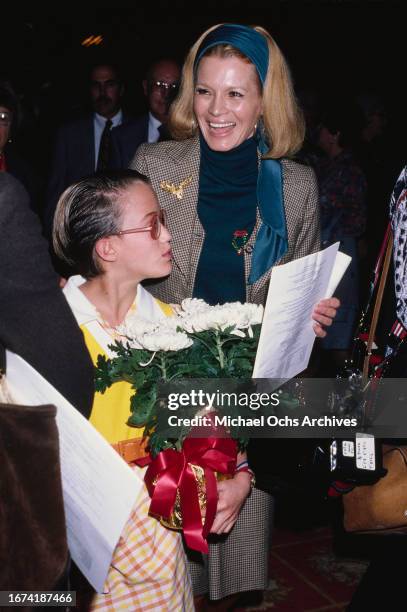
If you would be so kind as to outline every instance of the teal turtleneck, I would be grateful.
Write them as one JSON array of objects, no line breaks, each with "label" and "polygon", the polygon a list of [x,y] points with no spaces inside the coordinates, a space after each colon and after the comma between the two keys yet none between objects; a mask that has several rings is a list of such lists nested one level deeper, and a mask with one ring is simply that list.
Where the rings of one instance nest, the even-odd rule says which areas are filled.
[{"label": "teal turtleneck", "polygon": [[210,304],[214,304],[235,301],[246,302],[246,293],[243,252],[240,256],[232,245],[233,235],[236,230],[246,230],[249,237],[254,228],[256,220],[257,197],[256,193],[258,172],[257,144],[255,138],[249,138],[232,150],[224,152],[212,151],[201,136],[200,141],[201,160],[200,165],[198,211],[198,215],[205,232],[205,238],[196,274],[193,296],[204,300]]}]

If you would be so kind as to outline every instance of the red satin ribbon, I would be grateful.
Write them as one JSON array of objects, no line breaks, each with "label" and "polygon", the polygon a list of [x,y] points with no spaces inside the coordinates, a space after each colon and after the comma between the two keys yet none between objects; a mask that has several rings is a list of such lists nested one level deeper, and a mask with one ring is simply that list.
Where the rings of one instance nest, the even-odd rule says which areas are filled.
[{"label": "red satin ribbon", "polygon": [[[150,512],[155,515],[169,518],[173,510],[176,498],[177,489],[179,489],[180,495],[184,537],[189,548],[208,554],[208,546],[206,540],[212,526],[215,517],[217,504],[217,488],[215,472],[233,475],[236,467],[237,447],[236,441],[229,438],[187,438],[180,452],[172,449],[168,449],[159,453],[154,460],[150,456],[137,460],[136,463],[141,466],[149,465],[145,478],[146,485],[152,500],[150,506]],[[204,525],[202,526],[201,512],[199,507],[197,483],[190,464],[198,465],[204,468],[206,488],[206,511]],[[157,479],[156,486],[152,483]]]}]

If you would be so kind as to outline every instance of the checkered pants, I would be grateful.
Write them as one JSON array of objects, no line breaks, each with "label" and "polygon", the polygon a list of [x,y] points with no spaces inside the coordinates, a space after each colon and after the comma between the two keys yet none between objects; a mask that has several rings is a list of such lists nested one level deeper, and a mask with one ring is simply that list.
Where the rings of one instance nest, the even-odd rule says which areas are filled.
[{"label": "checkered pants", "polygon": [[194,608],[191,586],[180,533],[166,529],[155,519],[147,515],[151,500],[144,485],[143,489],[135,507],[123,531],[114,553],[109,572],[104,586],[105,594],[95,594],[90,610],[121,611],[193,612]]}]

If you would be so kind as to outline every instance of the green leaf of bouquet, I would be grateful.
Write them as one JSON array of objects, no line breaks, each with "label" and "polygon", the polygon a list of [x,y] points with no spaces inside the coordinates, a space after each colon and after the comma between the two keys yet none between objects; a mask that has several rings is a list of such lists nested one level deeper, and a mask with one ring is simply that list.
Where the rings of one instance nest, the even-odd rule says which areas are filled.
[{"label": "green leaf of bouquet", "polygon": [[176,447],[177,443],[176,439],[168,439],[159,433],[155,432],[151,434],[149,441],[149,448],[152,456],[155,457],[162,451],[167,449]]},{"label": "green leaf of bouquet", "polygon": [[111,371],[111,360],[106,359],[105,355],[99,355],[97,360],[97,364],[94,370],[95,380],[95,390],[99,392],[103,393],[113,384],[114,380]]},{"label": "green leaf of bouquet", "polygon": [[129,376],[129,380],[128,380],[132,385],[134,389],[141,389],[145,382],[146,378],[146,373],[141,371],[136,371],[138,372],[134,372],[130,375]]},{"label": "green leaf of bouquet", "polygon": [[154,386],[147,386],[141,388],[131,397],[130,404],[131,415],[128,422],[129,425],[139,427],[145,425],[150,417],[156,401],[156,390]]}]

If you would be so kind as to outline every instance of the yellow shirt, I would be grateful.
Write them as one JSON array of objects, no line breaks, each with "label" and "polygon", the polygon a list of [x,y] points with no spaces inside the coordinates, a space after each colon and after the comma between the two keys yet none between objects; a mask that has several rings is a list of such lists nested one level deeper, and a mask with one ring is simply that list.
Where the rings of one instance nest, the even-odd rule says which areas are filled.
[{"label": "yellow shirt", "polygon": [[[130,399],[134,392],[131,384],[125,381],[115,383],[103,393],[96,392],[90,417],[90,421],[109,443],[115,443],[119,441],[142,436],[143,428],[128,427],[127,422],[130,415]],[[102,323],[102,319],[96,309],[78,287],[86,281],[77,275],[69,279],[64,289],[65,296],[69,303],[84,335],[85,342],[95,366],[99,355],[110,356],[111,354],[107,344],[113,344],[113,337],[109,335]],[[164,315],[169,316],[173,313],[172,307],[154,298],[143,287],[139,285],[136,298],[129,312],[136,311],[145,318],[158,319]]]}]

